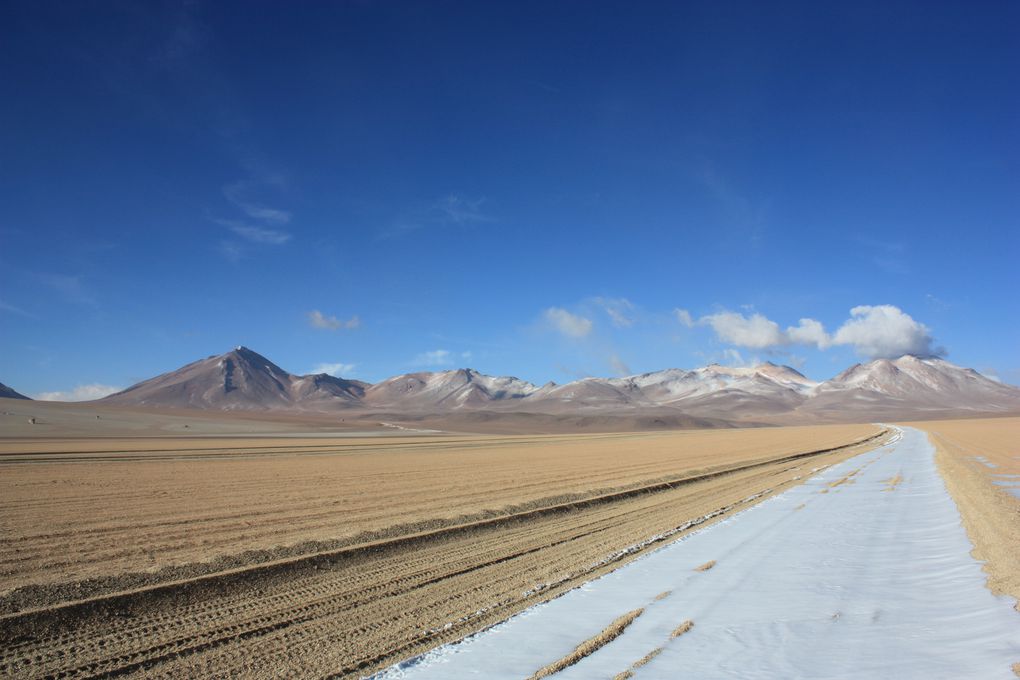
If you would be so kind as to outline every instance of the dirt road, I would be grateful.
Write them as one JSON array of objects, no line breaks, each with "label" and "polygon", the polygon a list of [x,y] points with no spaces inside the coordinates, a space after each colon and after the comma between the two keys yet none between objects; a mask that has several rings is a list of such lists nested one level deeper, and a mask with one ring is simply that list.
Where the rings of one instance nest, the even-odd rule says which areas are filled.
[{"label": "dirt road", "polygon": [[903,427],[903,438],[818,473],[805,483],[700,533],[672,544],[595,581],[458,644],[449,645],[384,672],[380,680],[449,680],[484,677],[494,680],[543,677],[551,670],[559,680],[692,677],[713,680],[737,678],[917,678],[978,678],[1015,678],[1011,666],[1020,659],[1020,617],[1009,598],[997,598],[986,588],[980,564],[968,554],[971,546],[955,505],[934,463],[934,449],[923,431]]}]

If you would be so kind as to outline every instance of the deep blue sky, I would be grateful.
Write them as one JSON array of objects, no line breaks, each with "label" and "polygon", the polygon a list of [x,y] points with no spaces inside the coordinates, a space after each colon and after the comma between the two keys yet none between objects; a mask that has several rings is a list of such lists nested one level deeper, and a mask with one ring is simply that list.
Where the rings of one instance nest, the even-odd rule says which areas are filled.
[{"label": "deep blue sky", "polygon": [[[118,387],[243,343],[298,374],[323,364],[368,381],[411,370],[465,365],[540,382],[756,358],[792,363],[814,378],[827,378],[859,358],[908,348],[943,348],[948,359],[1020,383],[1020,2],[730,3],[697,3],[224,3],[4,3],[0,20],[0,380],[29,395],[96,383]],[[830,341],[856,306],[894,305],[837,344],[803,342],[784,330],[805,318],[820,320]]]}]

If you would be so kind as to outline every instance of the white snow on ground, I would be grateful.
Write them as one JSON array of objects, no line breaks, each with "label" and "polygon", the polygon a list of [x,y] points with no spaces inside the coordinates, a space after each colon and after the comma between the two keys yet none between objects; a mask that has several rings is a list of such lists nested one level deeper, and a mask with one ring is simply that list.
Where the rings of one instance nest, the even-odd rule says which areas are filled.
[{"label": "white snow on ground", "polygon": [[[798,487],[652,553],[548,603],[534,607],[493,628],[384,671],[377,677],[391,679],[524,678],[566,655],[624,613],[643,607],[646,611],[615,640],[553,677],[560,679],[611,678],[658,647],[662,653],[633,671],[635,678],[775,678],[1016,679],[1009,667],[1020,660],[1020,619],[1010,599],[992,597],[961,523],[959,514],[934,465],[932,448],[923,432],[905,427],[901,440],[831,467]],[[673,640],[669,634],[687,618],[695,622],[692,630]],[[700,573],[693,568],[714,559],[716,567]],[[858,469],[848,483],[829,486]]]},{"label": "white snow on ground", "polygon": [[1020,474],[998,474],[993,476],[993,483],[997,485],[1005,488],[1007,492],[1020,499]]}]

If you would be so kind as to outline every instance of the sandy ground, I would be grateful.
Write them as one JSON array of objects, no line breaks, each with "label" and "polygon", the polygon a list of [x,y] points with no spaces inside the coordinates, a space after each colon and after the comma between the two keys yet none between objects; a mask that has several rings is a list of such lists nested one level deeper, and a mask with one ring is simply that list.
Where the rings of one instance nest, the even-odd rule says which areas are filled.
[{"label": "sandy ground", "polygon": [[24,586],[56,584],[144,573],[148,582],[185,576],[501,515],[805,450],[838,445],[875,431],[871,425],[837,427],[610,435],[513,437],[452,437],[254,440],[169,439],[0,442],[0,598]]},{"label": "sandy ground", "polygon": [[48,402],[0,398],[0,440],[14,440],[29,441],[48,438],[76,440],[109,437],[140,437],[214,436],[219,437],[280,435],[335,433],[388,434],[393,430],[382,425],[379,418],[363,418],[344,412],[331,414],[272,411],[222,411],[175,409],[148,409],[106,405],[100,402]]},{"label": "sandy ground", "polygon": [[0,458],[0,543],[7,643],[0,651],[0,675],[88,677],[110,673],[156,676],[356,676],[472,632],[611,569],[663,541],[730,514],[794,484],[815,469],[843,460],[861,448],[819,452],[874,436],[878,427],[864,425],[615,435],[514,437],[412,437],[369,439],[231,442],[139,443],[82,441],[36,453],[19,452],[15,441]]},{"label": "sandy ground", "polygon": [[937,450],[937,460],[948,487],[958,506],[969,536],[974,545],[973,556],[984,562],[991,591],[1020,600],[1020,418],[997,418],[990,419],[955,420],[912,423],[916,427],[927,431]]},{"label": "sandy ground", "polygon": [[448,645],[383,672],[381,680],[454,680],[483,677],[493,680],[544,677],[551,672],[563,680],[693,677],[706,680],[745,679],[886,678],[909,679],[1012,678],[1011,665],[1020,658],[1020,617],[1007,598],[997,598],[986,589],[980,564],[968,555],[970,544],[954,504],[934,463],[934,450],[922,431],[905,428],[900,440],[827,469],[800,486],[654,552],[553,601],[532,608],[506,622],[459,643]]}]

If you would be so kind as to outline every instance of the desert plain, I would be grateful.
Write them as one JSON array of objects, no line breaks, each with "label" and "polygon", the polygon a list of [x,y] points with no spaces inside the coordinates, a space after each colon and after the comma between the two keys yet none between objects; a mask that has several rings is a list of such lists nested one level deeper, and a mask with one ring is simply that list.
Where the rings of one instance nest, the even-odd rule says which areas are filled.
[{"label": "desert plain", "polygon": [[[890,441],[895,428],[874,424],[578,434],[482,434],[408,431],[376,423],[271,422],[246,415],[136,412],[53,405],[48,429],[25,434],[24,403],[6,402],[7,421],[0,444],[0,674],[6,677],[362,677],[500,622],[537,603],[555,598],[658,547],[740,512],[826,469]],[[1007,483],[1020,471],[1020,418],[913,423],[932,435],[940,465],[996,593],[1017,597],[1017,498]]]}]

